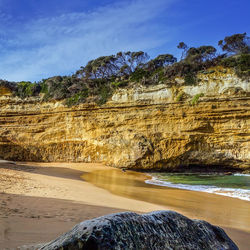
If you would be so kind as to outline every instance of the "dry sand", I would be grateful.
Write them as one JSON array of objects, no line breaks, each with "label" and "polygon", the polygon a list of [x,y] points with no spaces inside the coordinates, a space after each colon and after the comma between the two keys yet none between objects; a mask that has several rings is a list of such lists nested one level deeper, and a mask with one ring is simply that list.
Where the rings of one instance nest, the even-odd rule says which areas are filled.
[{"label": "dry sand", "polygon": [[[149,212],[155,210],[172,209],[194,218],[198,218],[197,210],[193,215],[186,201],[182,198],[188,193],[181,190],[175,190],[175,193],[171,193],[170,197],[176,196],[181,198],[176,199],[176,207],[174,201],[169,205],[157,200],[143,197],[144,189],[153,190],[147,193],[158,197],[164,197],[161,200],[165,197],[166,188],[158,188],[147,186],[143,183],[144,175],[139,173],[128,172],[124,173],[121,171],[106,167],[100,164],[66,163],[16,163],[0,162],[0,249],[15,249],[19,246],[38,243],[47,242],[67,231],[76,224],[84,220],[115,212],[126,211]],[[222,225],[231,238],[240,246],[240,249],[248,249],[249,238],[250,234],[247,226],[237,225],[237,223],[233,226],[225,221]],[[198,193],[201,200],[215,202],[218,196],[189,191],[186,200],[193,195],[197,197]],[[105,170],[107,174],[105,177],[106,182],[117,180],[112,186],[99,186],[96,178]],[[249,210],[248,203],[243,203],[239,200],[226,197],[219,197],[228,204],[232,203],[241,208],[247,204],[244,208]],[[215,224],[212,214],[215,210],[207,211],[207,216],[202,217]],[[125,193],[123,186],[122,191],[118,189],[125,180],[128,188]],[[236,215],[245,219],[247,224],[249,221],[249,215],[243,214]],[[123,174],[126,178],[119,178],[119,174]],[[88,182],[79,177],[83,175]],[[220,205],[216,206],[219,212],[221,209]],[[134,194],[134,190],[138,190],[138,195]],[[224,213],[225,217],[232,216]],[[182,202],[183,206],[179,206]],[[108,178],[112,175],[111,179]]]}]

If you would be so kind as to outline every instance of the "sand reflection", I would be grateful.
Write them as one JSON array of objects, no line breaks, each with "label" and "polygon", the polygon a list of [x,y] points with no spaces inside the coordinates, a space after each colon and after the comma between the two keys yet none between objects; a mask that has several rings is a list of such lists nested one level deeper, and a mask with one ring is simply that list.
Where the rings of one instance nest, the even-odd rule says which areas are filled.
[{"label": "sand reflection", "polygon": [[87,181],[99,187],[106,189],[114,194],[129,198],[166,206],[166,209],[171,209],[182,213],[192,218],[197,218],[206,220],[214,224],[226,227],[243,230],[249,232],[250,218],[250,202],[228,197],[205,193],[157,186],[145,183],[144,180],[148,177],[141,173],[130,171],[123,172],[122,170],[116,169],[109,169],[107,170],[98,170],[83,175],[82,178]]}]

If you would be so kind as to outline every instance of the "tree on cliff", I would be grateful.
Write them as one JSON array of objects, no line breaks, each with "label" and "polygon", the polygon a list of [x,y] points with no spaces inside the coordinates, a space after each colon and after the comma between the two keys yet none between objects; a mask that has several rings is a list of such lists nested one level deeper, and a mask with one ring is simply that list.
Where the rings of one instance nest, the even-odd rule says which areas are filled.
[{"label": "tree on cliff", "polygon": [[97,59],[89,61],[85,67],[85,71],[87,78],[110,78],[112,75],[116,74],[119,69],[116,64],[116,57],[113,55],[109,56],[102,56],[97,58]]},{"label": "tree on cliff", "polygon": [[187,54],[188,47],[184,42],[180,42],[177,47],[178,49],[182,49],[183,50],[181,58],[182,61],[186,56],[186,52]]},{"label": "tree on cliff", "polygon": [[[207,73],[211,67],[218,65],[226,67],[234,68],[236,74],[240,77],[249,77],[250,39],[245,32],[242,34],[236,34],[226,37],[218,43],[222,50],[233,56],[229,56],[225,53],[218,55],[216,53],[216,49],[212,46],[188,47],[183,41],[178,44],[177,48],[183,50],[181,59],[178,63],[176,57],[170,54],[161,54],[149,61],[149,57],[146,52],[141,51],[133,52],[129,51],[125,52],[119,52],[114,55],[102,56],[90,61],[84,66],[80,67],[73,76],[56,76],[33,83],[29,82],[18,82],[16,83],[0,80],[0,86],[9,88],[13,94],[22,98],[26,98],[32,96],[36,96],[42,93],[43,100],[62,99],[67,99],[67,105],[74,105],[83,102],[95,102],[99,104],[104,104],[116,89],[131,85],[135,83],[139,83],[143,85],[153,85],[161,83],[175,82],[176,76],[184,77],[185,85],[193,85],[197,83],[197,72]],[[235,56],[232,54],[240,54]]]},{"label": "tree on cliff", "polygon": [[184,59],[188,62],[193,63],[200,63],[215,58],[217,49],[212,46],[201,46],[197,48],[193,47],[189,48],[186,54],[186,58]]},{"label": "tree on cliff", "polygon": [[120,69],[120,72],[119,72],[121,75],[128,74],[128,75],[135,71],[136,69],[141,68],[142,68],[149,58],[148,54],[142,51],[135,52],[131,52],[130,51],[126,52],[118,52],[116,55],[117,60],[116,62]]},{"label": "tree on cliff", "polygon": [[177,62],[177,58],[170,54],[162,54],[158,56],[147,63],[147,67],[150,71],[155,70],[162,67],[171,65],[176,62]]},{"label": "tree on cliff", "polygon": [[119,52],[115,55],[107,56],[102,56],[88,62],[85,67],[81,67],[76,73],[77,76],[88,79],[109,79],[113,76],[117,77],[118,76],[129,75],[134,72],[136,68],[142,68],[145,63],[149,57],[146,52],[141,51],[137,52],[133,52],[127,51],[129,52]]},{"label": "tree on cliff", "polygon": [[238,33],[240,34],[235,34],[230,36],[226,36],[224,39],[219,41],[218,44],[222,49],[224,51],[228,53],[239,54],[246,54],[250,53],[250,37],[248,37],[246,33],[241,33],[243,34]]}]

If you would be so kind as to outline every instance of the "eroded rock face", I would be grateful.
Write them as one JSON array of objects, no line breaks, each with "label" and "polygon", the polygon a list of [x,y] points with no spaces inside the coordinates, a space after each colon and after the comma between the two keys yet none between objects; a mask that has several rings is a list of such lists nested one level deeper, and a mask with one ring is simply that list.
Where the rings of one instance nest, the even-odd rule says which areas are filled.
[{"label": "eroded rock face", "polygon": [[41,250],[64,249],[76,249],[95,250],[99,249],[103,250],[148,249],[162,250],[171,249],[203,249],[210,250],[218,249],[222,250],[231,249],[239,249],[221,228],[212,225],[204,221],[196,220],[191,220],[182,215],[172,211],[160,211],[142,215],[134,213],[128,212],[109,215],[90,220],[85,221],[75,226],[72,230],[46,245],[40,248]]},{"label": "eroded rock face", "polygon": [[[250,83],[242,80],[231,74],[220,75],[216,72],[210,75],[203,76],[198,86],[183,86],[172,88],[164,84],[145,88],[122,89],[115,93],[110,102],[101,107],[85,104],[68,108],[60,102],[43,103],[38,100],[27,100],[23,101],[13,98],[0,98],[0,159],[26,161],[101,162],[111,166],[135,169],[175,169],[181,166],[200,165],[212,165],[246,169],[250,169]],[[205,94],[195,105],[191,105],[192,98],[201,92]],[[178,95],[183,92],[188,99],[177,101]]]}]

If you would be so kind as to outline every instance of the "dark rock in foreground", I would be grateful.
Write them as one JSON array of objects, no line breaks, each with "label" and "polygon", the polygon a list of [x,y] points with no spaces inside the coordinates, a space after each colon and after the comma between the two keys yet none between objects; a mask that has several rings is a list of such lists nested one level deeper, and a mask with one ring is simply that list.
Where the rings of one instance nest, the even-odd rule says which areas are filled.
[{"label": "dark rock in foreground", "polygon": [[58,249],[84,249],[93,250],[98,249],[103,250],[118,249],[122,250],[129,249],[158,249],[209,249],[213,250],[218,249],[239,249],[222,229],[212,225],[204,221],[196,220],[192,220],[182,215],[172,211],[159,211],[141,215],[129,212],[114,214],[109,215],[90,220],[85,221],[75,226],[71,231],[66,233],[55,240],[42,247],[43,250]]}]

